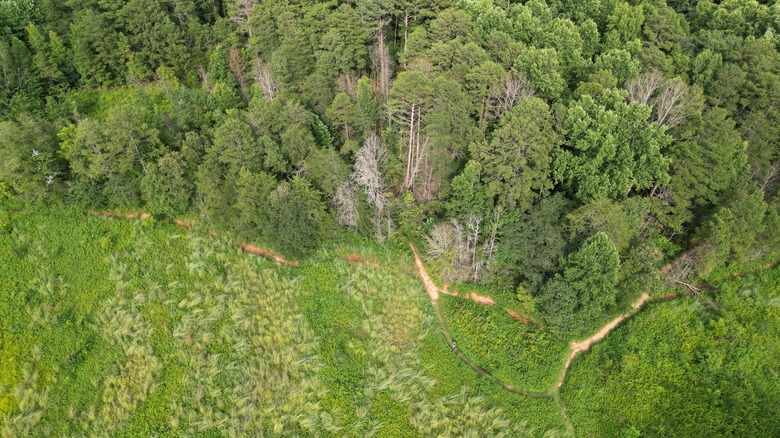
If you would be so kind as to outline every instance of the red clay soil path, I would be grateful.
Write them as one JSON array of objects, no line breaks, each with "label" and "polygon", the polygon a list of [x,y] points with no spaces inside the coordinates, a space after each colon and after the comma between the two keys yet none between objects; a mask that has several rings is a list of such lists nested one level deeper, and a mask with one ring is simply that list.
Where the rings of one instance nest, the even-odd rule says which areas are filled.
[{"label": "red clay soil path", "polygon": [[513,318],[523,324],[529,326],[534,326],[541,330],[541,331],[545,331],[542,325],[537,321],[530,316],[522,315],[516,312],[506,308],[507,313]]},{"label": "red clay soil path", "polygon": [[[249,244],[241,242],[228,241],[233,245],[238,247],[245,252],[266,258],[272,261],[278,265],[294,266],[298,266],[299,261],[288,261],[282,256],[272,251]],[[151,215],[143,212],[122,214],[124,213],[107,211],[91,212],[87,213],[109,217],[129,219],[138,219],[142,220],[151,217]],[[190,230],[195,227],[192,221],[176,219],[170,220],[174,225]],[[219,236],[210,230],[207,234],[215,238]]]},{"label": "red clay soil path", "polygon": [[570,344],[571,352],[557,385],[560,389],[568,369],[574,359],[579,353],[587,351],[591,345],[603,339],[611,331],[618,326],[621,322],[635,313],[650,299],[649,294],[645,293],[636,301],[632,305],[632,311],[617,317],[604,326],[601,330],[592,336],[580,342],[573,342]]},{"label": "red clay soil path", "polygon": [[298,266],[298,261],[289,262],[281,256],[269,250],[265,249],[252,245],[244,243],[238,242],[232,242],[233,244],[238,246],[244,251],[251,254],[264,257],[273,261],[278,265]]},{"label": "red clay soil path", "polygon": [[468,295],[461,295],[457,293],[449,291],[446,285],[443,289],[438,288],[434,282],[430,279],[414,246],[410,242],[410,247],[414,254],[416,266],[419,274],[423,281],[426,290],[432,301],[433,300],[437,300],[440,294],[443,294],[471,300],[480,304],[488,305],[492,305],[496,304],[492,298],[472,293]]},{"label": "red clay soil path", "polygon": [[[568,368],[579,353],[587,351],[592,345],[604,338],[623,321],[641,309],[650,298],[650,294],[644,293],[637,301],[632,304],[632,310],[613,319],[594,335],[584,340],[570,343],[571,352],[558,380],[557,384],[544,393],[526,392],[500,381],[501,385],[510,390],[532,396],[539,397],[552,396],[557,393],[565,378]],[[416,267],[431,301],[448,342],[451,342],[451,337],[445,326],[439,310],[437,301],[441,293],[457,296],[459,295],[438,288],[428,275],[414,246],[410,242],[410,247],[414,255]],[[505,308],[511,317],[525,324],[529,324],[529,318]],[[472,293],[470,298],[465,297],[484,304],[493,305],[494,301],[488,298],[489,302],[474,299],[477,295]],[[485,374],[484,370],[464,358],[460,357],[480,373]],[[673,299],[674,295],[662,297],[662,300]]]},{"label": "red clay soil path", "polygon": [[[477,303],[485,305],[495,305],[496,303],[492,298],[472,293],[464,295],[449,291],[447,285],[441,289],[435,285],[428,275],[414,246],[410,242],[410,247],[414,253],[416,266],[419,274],[423,280],[426,290],[431,298],[431,300],[437,300],[440,294],[443,294],[465,299],[471,300]],[[531,317],[522,315],[505,307],[506,312],[513,318],[523,324],[531,326],[532,325],[544,331],[543,326]]]},{"label": "red clay soil path", "polygon": [[428,294],[430,298],[434,303],[438,300],[439,296],[439,288],[435,284],[430,278],[426,271],[418,254],[414,246],[410,242],[410,247],[414,255],[416,267],[425,287],[425,289]]}]

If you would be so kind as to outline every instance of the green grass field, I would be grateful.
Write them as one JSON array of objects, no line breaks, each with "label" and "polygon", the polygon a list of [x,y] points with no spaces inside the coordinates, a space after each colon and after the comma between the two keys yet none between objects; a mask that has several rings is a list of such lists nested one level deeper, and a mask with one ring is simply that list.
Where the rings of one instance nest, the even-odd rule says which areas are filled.
[{"label": "green grass field", "polygon": [[[0,426],[3,436],[391,436],[541,436],[549,432],[565,435],[569,426],[556,397],[532,398],[505,390],[492,378],[481,376],[454,355],[447,344],[405,246],[356,244],[327,247],[297,267],[279,267],[260,257],[244,253],[228,242],[148,219],[143,221],[89,216],[73,209],[43,209],[12,213],[0,232]],[[700,430],[712,435],[770,436],[779,432],[780,314],[778,310],[780,269],[756,265],[737,278],[724,270],[712,278],[720,284],[701,301],[690,298],[650,305],[574,361],[560,394],[578,436],[696,435]],[[444,294],[439,301],[446,324],[464,355],[504,382],[528,391],[545,391],[555,384],[568,352],[567,343],[512,319],[501,305],[487,306]]]},{"label": "green grass field", "polygon": [[564,384],[562,394],[579,434],[585,436],[780,436],[780,302],[780,268],[766,269],[759,267],[755,271],[738,278],[723,274],[713,277],[719,283],[711,293],[714,300],[697,300],[686,297],[675,301],[653,304],[617,329],[574,363]]},{"label": "green grass field", "polygon": [[[0,356],[0,424],[4,436],[68,435],[159,436],[323,435],[346,436],[452,436],[482,434],[511,436],[538,435],[565,427],[553,400],[535,400],[500,390],[491,379],[480,377],[453,356],[440,333],[426,296],[412,269],[411,257],[403,251],[377,247],[341,247],[324,250],[298,268],[281,268],[261,258],[241,252],[225,241],[199,235],[154,220],[134,221],[91,216],[72,210],[43,209],[13,214],[0,239]],[[361,253],[360,261],[349,261],[351,253]]]},{"label": "green grass field", "polygon": [[541,331],[536,327],[523,324],[511,317],[501,305],[485,306],[466,299],[443,294],[439,301],[449,328],[460,350],[469,358],[494,376],[511,385],[527,391],[538,392],[546,392],[556,384],[570,351],[567,343]]}]

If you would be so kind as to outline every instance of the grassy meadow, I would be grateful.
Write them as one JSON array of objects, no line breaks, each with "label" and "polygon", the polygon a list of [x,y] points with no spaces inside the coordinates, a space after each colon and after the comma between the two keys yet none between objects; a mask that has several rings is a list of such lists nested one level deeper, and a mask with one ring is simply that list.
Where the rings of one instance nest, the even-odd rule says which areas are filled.
[{"label": "grassy meadow", "polygon": [[479,376],[452,355],[442,336],[406,250],[372,246],[335,247],[321,252],[297,268],[279,267],[264,259],[241,252],[227,242],[149,219],[141,221],[89,216],[75,210],[45,209],[11,213],[0,236],[0,389],[0,426],[3,436],[265,436],[288,435],[351,436],[536,436],[565,428],[555,401],[530,399],[498,389],[492,380]]},{"label": "grassy meadow", "polygon": [[780,268],[776,265],[756,263],[715,273],[710,279],[712,286],[701,299],[686,297],[673,301],[652,304],[629,320],[575,361],[562,388],[562,398],[580,436],[736,436],[767,437],[780,435],[780,306]]},{"label": "grassy meadow", "polygon": [[[405,246],[351,243],[326,247],[297,267],[280,267],[265,259],[242,252],[226,240],[150,219],[128,220],[86,215],[74,209],[44,209],[5,212],[0,242],[0,436],[388,436],[566,436],[572,427],[578,436],[694,436],[704,430],[709,435],[766,436],[780,434],[778,384],[780,353],[779,268],[756,264],[713,274],[714,287],[699,297],[651,304],[573,362],[559,396],[532,398],[505,390],[493,379],[479,375],[450,351]],[[462,353],[501,381],[523,390],[543,392],[555,384],[569,350],[566,342],[511,318],[501,303],[489,307],[444,294],[438,301],[446,324]]]}]

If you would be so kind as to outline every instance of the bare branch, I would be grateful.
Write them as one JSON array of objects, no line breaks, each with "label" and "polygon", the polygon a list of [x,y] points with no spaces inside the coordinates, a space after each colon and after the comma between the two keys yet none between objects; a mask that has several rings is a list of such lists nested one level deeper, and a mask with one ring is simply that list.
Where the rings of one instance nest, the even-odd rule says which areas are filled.
[{"label": "bare branch", "polygon": [[263,93],[265,100],[270,100],[274,99],[278,91],[278,87],[269,66],[265,63],[256,54],[255,59],[255,69],[254,73],[255,81],[260,87]]},{"label": "bare branch", "polygon": [[766,191],[767,187],[774,187],[780,178],[780,157],[774,161],[774,162],[771,168],[767,173],[762,182],[761,188]]},{"label": "bare branch", "polygon": [[354,183],[350,181],[346,181],[341,184],[333,195],[332,202],[336,210],[339,223],[348,227],[353,228],[357,226],[358,216],[357,202],[355,198],[354,187]]},{"label": "bare branch", "polygon": [[626,89],[628,92],[628,98],[629,102],[645,105],[649,105],[650,99],[663,82],[664,78],[660,72],[656,71],[643,73],[638,77],[629,80],[626,84]]},{"label": "bare branch", "polygon": [[490,96],[490,101],[491,111],[495,118],[499,118],[517,104],[520,100],[532,97],[535,93],[533,87],[521,76],[513,75],[506,78],[496,93]]},{"label": "bare branch", "polygon": [[685,94],[686,86],[680,78],[675,78],[666,82],[663,86],[661,91],[653,101],[657,122],[671,128],[681,123],[685,120],[684,106],[682,100]]},{"label": "bare branch", "polygon": [[385,99],[388,97],[392,72],[389,48],[386,42],[385,27],[385,21],[380,20],[378,23],[378,30],[376,36],[376,47],[372,54],[372,60],[374,64],[377,75],[376,79],[382,95]]},{"label": "bare branch", "polygon": [[352,181],[362,188],[366,196],[367,202],[375,208],[376,213],[375,222],[377,235],[380,236],[381,232],[381,219],[383,214],[385,203],[383,177],[381,172],[381,168],[385,159],[386,153],[377,135],[372,133],[364,142],[356,157],[354,170],[351,176]]},{"label": "bare branch", "polygon": [[250,18],[251,10],[255,4],[257,4],[259,0],[236,0],[235,2],[237,7],[235,12],[231,15],[230,19],[237,24],[239,29],[240,28],[243,32],[245,28],[250,37],[251,35],[251,28],[246,25],[249,23]]},{"label": "bare branch", "polygon": [[246,65],[239,49],[237,48],[231,48],[229,51],[228,67],[239,85],[244,98],[248,98],[246,70]]}]

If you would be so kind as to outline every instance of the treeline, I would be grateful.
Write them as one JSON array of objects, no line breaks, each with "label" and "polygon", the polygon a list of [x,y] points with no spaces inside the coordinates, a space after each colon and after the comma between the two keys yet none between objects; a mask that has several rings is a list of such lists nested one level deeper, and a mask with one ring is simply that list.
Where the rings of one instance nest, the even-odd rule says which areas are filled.
[{"label": "treeline", "polygon": [[427,239],[429,259],[445,280],[494,282],[518,286],[518,297],[562,333],[577,334],[657,281],[657,266],[692,248],[678,268],[681,278],[706,274],[724,263],[758,257],[778,247],[780,170],[780,3],[749,0],[705,1],[532,0],[525,2],[478,0],[363,0],[359,1],[251,0],[67,0],[0,0],[0,164],[0,183],[6,193],[26,202],[74,201],[95,207],[138,208],[169,216],[195,211],[212,224],[254,239],[261,239],[294,256],[303,256],[345,229],[382,240],[400,235]]}]

